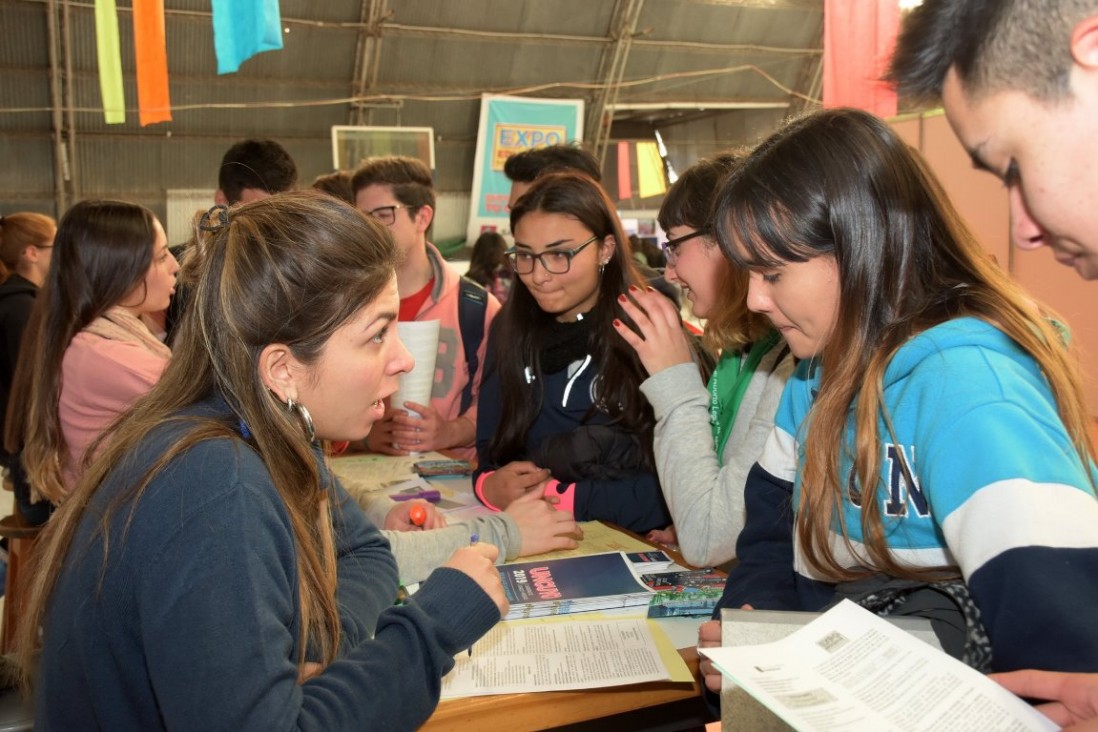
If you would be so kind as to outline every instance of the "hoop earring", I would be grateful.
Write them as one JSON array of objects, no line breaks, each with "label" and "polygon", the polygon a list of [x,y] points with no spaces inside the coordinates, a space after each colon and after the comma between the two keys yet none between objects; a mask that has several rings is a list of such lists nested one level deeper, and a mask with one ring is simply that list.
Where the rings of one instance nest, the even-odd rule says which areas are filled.
[{"label": "hoop earring", "polygon": [[598,268],[598,274],[600,278],[601,278],[604,272],[607,262],[603,261],[599,263]]},{"label": "hoop earring", "polygon": [[316,435],[313,421],[309,412],[303,404],[296,402],[292,399],[288,398],[286,402],[287,411],[291,413],[296,413],[296,417],[302,422],[305,428],[306,435],[310,443],[315,441]]}]

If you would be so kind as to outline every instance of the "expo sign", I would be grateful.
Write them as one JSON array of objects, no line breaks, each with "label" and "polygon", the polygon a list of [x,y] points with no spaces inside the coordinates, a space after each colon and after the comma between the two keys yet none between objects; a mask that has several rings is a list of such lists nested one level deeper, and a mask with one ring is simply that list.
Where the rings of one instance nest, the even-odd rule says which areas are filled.
[{"label": "expo sign", "polygon": [[492,171],[502,171],[507,158],[516,153],[526,149],[566,143],[566,128],[562,125],[549,126],[506,123],[495,124],[493,138],[492,161]]}]

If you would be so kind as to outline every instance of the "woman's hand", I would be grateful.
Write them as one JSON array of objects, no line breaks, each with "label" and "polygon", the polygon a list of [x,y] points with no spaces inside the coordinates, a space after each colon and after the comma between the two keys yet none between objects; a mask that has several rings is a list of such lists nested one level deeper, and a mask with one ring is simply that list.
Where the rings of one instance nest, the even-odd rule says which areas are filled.
[{"label": "woman's hand", "polygon": [[382,418],[373,423],[365,441],[367,449],[371,452],[392,455],[405,455],[405,452],[395,447],[393,432],[395,425],[393,420],[394,410],[388,409]]},{"label": "woman's hand", "polygon": [[[720,620],[711,620],[702,624],[699,628],[699,635],[698,648],[718,647],[722,645],[722,633]],[[722,683],[721,674],[708,657],[699,654],[699,669],[703,676],[704,683],[709,690],[715,693],[720,693]],[[752,605],[744,604],[740,609],[747,610],[753,610]]]},{"label": "woman's hand", "polygon": [[[423,500],[417,499],[398,502],[386,515],[382,528],[387,530],[404,531],[417,531],[444,528],[447,524],[445,518],[435,505]],[[426,518],[421,526],[412,521],[410,513],[413,506],[422,506]]]},{"label": "woman's hand", "polygon": [[529,492],[536,492],[540,498],[550,477],[549,471],[540,467],[529,461],[516,461],[507,464],[485,478],[482,490],[485,500],[490,504],[502,510],[507,508],[514,501]]},{"label": "woman's hand", "polygon": [[[711,620],[702,624],[699,628],[698,648],[720,647],[721,643],[721,625],[719,620]],[[720,693],[722,680],[721,674],[716,668],[708,657],[699,654],[699,669],[702,674],[705,685],[711,692]]]},{"label": "woman's hand", "polygon": [[664,529],[654,529],[648,532],[644,539],[650,542],[673,548],[677,548],[678,544],[677,536],[677,532],[673,524]]},{"label": "woman's hand", "polygon": [[517,523],[521,536],[520,556],[525,556],[558,550],[576,548],[583,535],[570,512],[556,510],[552,505],[535,492],[531,491],[511,502],[505,512]]},{"label": "woman's hand", "polygon": [[613,324],[620,336],[635,349],[647,372],[652,375],[677,364],[692,362],[692,353],[682,323],[680,314],[672,301],[652,288],[642,290],[630,288],[631,300],[624,295],[619,296],[619,304],[636,325],[636,331],[620,320],[615,320]]},{"label": "woman's hand", "polygon": [[1095,732],[1098,728],[1098,673],[1070,673],[1034,670],[1024,670],[1005,673],[991,674],[990,678],[1018,696],[1049,701],[1035,708],[1051,720],[1064,728],[1064,732]]},{"label": "woman's hand", "polygon": [[406,401],[404,407],[394,407],[392,419],[393,423],[392,438],[394,449],[399,450],[406,454],[410,452],[423,452],[443,449],[453,446],[449,441],[448,421],[443,418],[434,407]]},{"label": "woman's hand", "polygon": [[444,565],[462,572],[472,579],[487,594],[497,607],[502,618],[508,612],[509,606],[501,582],[499,574],[494,563],[499,553],[498,548],[491,544],[479,542],[466,547],[459,548]]}]

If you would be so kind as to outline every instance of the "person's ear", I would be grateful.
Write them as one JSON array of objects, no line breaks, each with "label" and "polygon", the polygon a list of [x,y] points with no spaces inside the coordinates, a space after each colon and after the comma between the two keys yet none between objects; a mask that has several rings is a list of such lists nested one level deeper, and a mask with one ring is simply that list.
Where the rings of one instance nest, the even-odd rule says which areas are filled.
[{"label": "person's ear", "polygon": [[599,263],[603,265],[607,264],[612,257],[617,247],[616,239],[614,235],[607,235],[602,241],[599,246]]},{"label": "person's ear", "polygon": [[229,202],[227,197],[223,191],[223,190],[219,188],[215,192],[214,197],[214,201],[215,205],[219,205],[228,206]]},{"label": "person's ear", "polygon": [[417,209],[414,220],[416,227],[416,231],[422,233],[427,231],[433,220],[433,208],[429,205],[422,205]]},{"label": "person's ear", "polygon": [[283,403],[290,399],[297,400],[299,392],[298,388],[303,372],[303,365],[296,359],[288,346],[280,343],[267,345],[261,352],[258,361],[259,376],[262,383],[269,390]]},{"label": "person's ear", "polygon": [[1072,32],[1070,40],[1070,50],[1075,63],[1089,70],[1098,70],[1098,13],[1088,17],[1077,23]]},{"label": "person's ear", "polygon": [[31,263],[36,263],[40,256],[40,252],[38,248],[33,245],[29,245],[21,252],[21,256]]}]

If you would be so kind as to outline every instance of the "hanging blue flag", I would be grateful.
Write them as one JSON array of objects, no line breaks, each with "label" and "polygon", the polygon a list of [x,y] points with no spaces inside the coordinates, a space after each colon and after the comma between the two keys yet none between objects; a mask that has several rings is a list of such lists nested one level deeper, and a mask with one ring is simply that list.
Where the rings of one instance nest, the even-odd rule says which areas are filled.
[{"label": "hanging blue flag", "polygon": [[212,0],[214,40],[219,74],[235,73],[244,61],[258,53],[283,48],[281,22],[278,0]]}]

